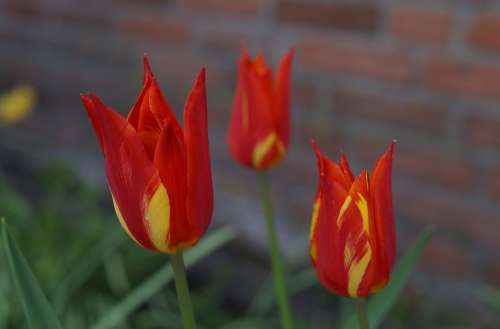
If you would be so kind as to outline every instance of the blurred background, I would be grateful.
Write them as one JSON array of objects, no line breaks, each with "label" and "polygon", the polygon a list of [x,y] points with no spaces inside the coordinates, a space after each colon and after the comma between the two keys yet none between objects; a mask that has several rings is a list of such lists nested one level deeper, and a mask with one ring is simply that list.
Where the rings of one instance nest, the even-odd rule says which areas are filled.
[{"label": "blurred background", "polygon": [[[355,171],[371,167],[393,138],[397,140],[394,170],[394,192],[400,254],[405,251],[427,223],[439,228],[398,304],[384,324],[384,328],[494,328],[500,327],[497,290],[500,286],[500,7],[499,0],[348,1],[332,0],[85,0],[0,0],[0,93],[12,98],[12,88],[21,88],[34,107],[19,119],[0,119],[0,215],[6,216],[42,283],[50,290],[81,256],[118,227],[106,189],[103,162],[95,135],[78,96],[82,92],[94,92],[112,107],[126,114],[135,100],[142,85],[142,54],[148,54],[155,74],[170,104],[180,114],[187,94],[200,67],[207,66],[210,135],[216,204],[212,227],[231,225],[238,230],[239,238],[197,264],[189,273],[206,328],[217,328],[242,316],[268,273],[265,226],[260,209],[256,173],[239,168],[228,155],[226,134],[241,44],[247,45],[253,55],[262,50],[273,67],[290,47],[297,49],[293,69],[292,145],[284,163],[270,173],[282,248],[291,270],[308,269],[308,230],[318,171],[308,142],[313,136],[326,154],[335,159],[340,149],[346,153]],[[83,328],[166,260],[137,248],[128,240],[119,243],[112,260],[95,270],[73,296],[64,321],[71,328]],[[294,306],[305,322],[318,323],[317,328],[330,327],[340,319],[345,305],[316,284],[292,297]],[[158,303],[150,302],[128,317],[130,328],[156,328],[151,315],[168,297],[157,297]],[[20,308],[1,296],[0,328],[23,328]],[[115,288],[109,273],[122,273],[126,279]],[[5,272],[0,287],[6,297],[11,287]],[[173,295],[172,285],[165,294]],[[129,328],[124,323],[115,328]],[[272,327],[269,322],[259,328]]]}]

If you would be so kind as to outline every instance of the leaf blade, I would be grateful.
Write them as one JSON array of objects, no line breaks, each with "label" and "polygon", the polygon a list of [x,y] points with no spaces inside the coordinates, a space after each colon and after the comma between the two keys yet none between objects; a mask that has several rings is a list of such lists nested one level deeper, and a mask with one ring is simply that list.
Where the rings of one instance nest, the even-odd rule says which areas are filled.
[{"label": "leaf blade", "polygon": [[14,239],[9,233],[5,219],[2,218],[2,240],[4,251],[6,255],[8,267],[14,284],[15,290],[21,301],[24,313],[28,321],[30,329],[44,329],[49,328],[60,329],[62,328],[47,299],[40,287],[25,258]]},{"label": "leaf blade", "polygon": [[[161,288],[173,279],[173,272],[169,263],[156,272],[138,287],[129,294],[119,303],[105,314],[91,329],[106,329],[113,328],[121,323],[132,312],[139,306],[157,292]],[[219,247],[233,239],[235,235],[234,231],[228,228],[222,228],[212,233],[192,249],[186,252],[185,259],[186,267],[189,267]]]}]

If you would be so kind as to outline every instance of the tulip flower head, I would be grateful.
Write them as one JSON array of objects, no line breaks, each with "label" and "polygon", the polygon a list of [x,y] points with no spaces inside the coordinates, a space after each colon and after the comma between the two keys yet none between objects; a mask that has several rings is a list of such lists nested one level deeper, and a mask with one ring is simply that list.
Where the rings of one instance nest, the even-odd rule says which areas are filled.
[{"label": "tulip flower head", "polygon": [[320,281],[328,290],[346,297],[364,297],[382,288],[387,284],[393,267],[396,251],[396,243],[391,181],[394,143],[392,143],[376,164],[369,178],[368,172],[364,170],[354,178],[345,155],[341,154],[339,165],[322,155],[317,145],[313,142],[320,174],[319,183],[313,210],[310,237],[310,255]]},{"label": "tulip flower head", "polygon": [[185,104],[182,128],[179,124],[174,113],[166,101],[145,57],[144,62],[144,81],[142,90],[135,104],[126,118],[104,105],[99,98],[93,95],[81,95],[91,122],[94,127],[105,161],[108,184],[120,223],[131,238],[140,245],[150,250],[171,253],[193,246],[205,232],[210,222],[213,205],[213,196],[207,124],[207,106],[205,84],[205,69],[201,70]]},{"label": "tulip flower head", "polygon": [[275,77],[265,62],[261,53],[253,61],[245,50],[240,60],[237,86],[233,103],[228,138],[229,150],[235,160],[244,166],[259,170],[266,170],[280,162],[283,158],[289,145],[290,135],[289,101],[290,73],[293,53],[291,49],[282,59]]}]

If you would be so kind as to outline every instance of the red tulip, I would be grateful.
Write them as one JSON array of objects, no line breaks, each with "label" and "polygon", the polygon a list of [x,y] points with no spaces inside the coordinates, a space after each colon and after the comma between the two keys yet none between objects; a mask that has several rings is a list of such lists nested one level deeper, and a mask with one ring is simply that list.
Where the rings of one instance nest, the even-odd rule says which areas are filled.
[{"label": "red tulip", "polygon": [[207,125],[207,107],[205,83],[205,69],[201,70],[187,99],[184,110],[183,127],[177,122],[175,115],[163,96],[145,57],[144,62],[145,71],[143,88],[135,104],[126,118],[106,106],[95,95],[82,95],[82,99],[99,141],[105,160],[108,183],[117,215],[123,227],[132,239],[140,245],[151,250],[167,253],[172,253],[194,245],[206,231],[211,219],[213,204],[212,182]]},{"label": "red tulip", "polygon": [[289,145],[290,133],[289,105],[290,69],[294,50],[290,50],[282,59],[274,81],[271,69],[266,64],[262,54],[258,55],[255,60],[251,59],[245,50],[242,56],[239,66],[239,74],[228,135],[229,148],[233,158],[244,166],[260,170],[265,170],[280,162],[284,156]]},{"label": "red tulip", "polygon": [[319,149],[313,142],[313,147],[316,153],[320,177],[313,211],[310,238],[311,257],[320,281],[328,290],[347,297],[363,297],[384,287],[389,280],[396,254],[396,243],[391,184],[393,142],[385,153],[378,161],[369,177],[368,172],[364,169],[359,176],[354,178],[346,158],[341,153],[339,165],[321,154]]}]

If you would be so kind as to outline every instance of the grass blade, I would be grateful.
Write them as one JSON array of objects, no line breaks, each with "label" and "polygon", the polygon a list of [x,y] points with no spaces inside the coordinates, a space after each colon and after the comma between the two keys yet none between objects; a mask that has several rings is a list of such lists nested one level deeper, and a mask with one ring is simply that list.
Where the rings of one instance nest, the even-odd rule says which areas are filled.
[{"label": "grass blade", "polygon": [[[127,318],[130,313],[149,299],[163,287],[173,279],[173,272],[169,263],[154,274],[138,287],[129,294],[118,304],[104,315],[95,325],[90,328],[95,329],[106,329],[113,328],[118,325]],[[228,228],[222,228],[210,234],[195,247],[185,253],[185,258],[186,268],[192,265],[209,254],[213,251],[231,240],[235,237],[234,231]]]},{"label": "grass blade", "polygon": [[22,306],[30,328],[33,329],[61,329],[60,324],[39,285],[22,253],[18,247],[15,241],[8,231],[7,225],[3,217],[1,221],[2,229],[2,234],[3,246],[6,256],[8,265],[17,295],[21,301]]},{"label": "grass blade", "polygon": [[80,257],[81,261],[76,266],[72,267],[67,276],[62,280],[54,297],[54,301],[55,309],[62,312],[68,301],[74,292],[81,288],[81,287],[95,272],[104,262],[116,252],[121,244],[126,241],[127,236],[119,229],[106,233],[103,237],[102,241],[93,248],[90,249],[84,256]]}]

